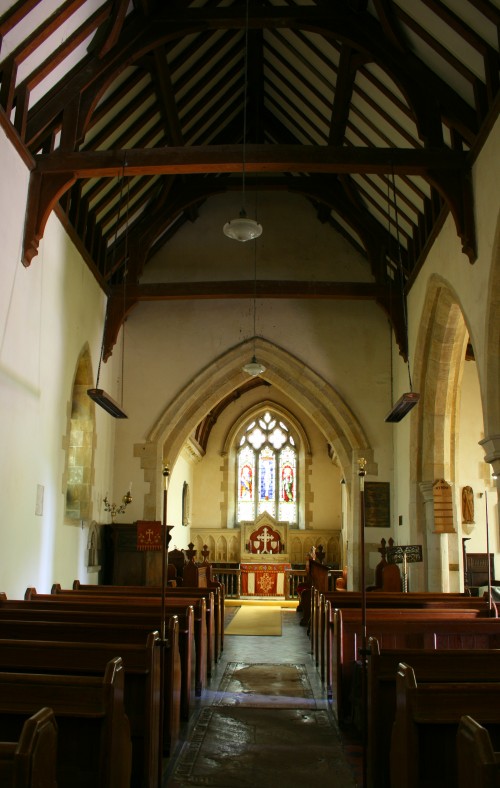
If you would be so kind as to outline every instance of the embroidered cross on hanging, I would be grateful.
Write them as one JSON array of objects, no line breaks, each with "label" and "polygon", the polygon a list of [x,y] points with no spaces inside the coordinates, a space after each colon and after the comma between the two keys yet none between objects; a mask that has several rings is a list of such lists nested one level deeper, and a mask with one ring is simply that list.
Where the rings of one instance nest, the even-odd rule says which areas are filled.
[{"label": "embroidered cross on hanging", "polygon": [[162,525],[160,521],[137,521],[137,551],[160,551],[162,548]]}]

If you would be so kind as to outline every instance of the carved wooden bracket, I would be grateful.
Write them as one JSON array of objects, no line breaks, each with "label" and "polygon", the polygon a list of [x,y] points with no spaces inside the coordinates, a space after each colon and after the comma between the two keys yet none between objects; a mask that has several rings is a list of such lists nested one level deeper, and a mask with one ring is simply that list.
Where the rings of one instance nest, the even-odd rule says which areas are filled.
[{"label": "carved wooden bracket", "polygon": [[448,206],[454,219],[457,233],[462,242],[462,251],[468,257],[471,264],[477,260],[477,242],[476,238],[471,169],[467,167],[447,170],[428,170],[427,179],[439,192]]},{"label": "carved wooden bracket", "polygon": [[43,235],[46,223],[50,214],[59,199],[77,180],[76,176],[73,172],[46,173],[40,172],[37,166],[30,174],[27,207],[25,221],[22,262],[27,268],[38,251],[39,243]]},{"label": "carved wooden bracket", "polygon": [[123,297],[123,288],[120,288],[119,292],[113,293],[110,296],[107,303],[106,318],[103,342],[103,360],[106,362],[111,355],[121,326],[130,312],[138,303],[138,299],[133,297]]}]

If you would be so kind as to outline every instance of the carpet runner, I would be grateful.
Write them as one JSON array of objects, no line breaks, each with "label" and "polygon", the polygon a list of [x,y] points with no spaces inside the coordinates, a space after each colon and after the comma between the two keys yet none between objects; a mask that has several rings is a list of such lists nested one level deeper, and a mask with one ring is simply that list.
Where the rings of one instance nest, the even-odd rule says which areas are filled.
[{"label": "carpet runner", "polygon": [[268,606],[264,607],[248,605],[240,608],[225,629],[225,635],[263,636],[282,636],[281,608],[278,606]]},{"label": "carpet runner", "polygon": [[272,708],[293,708],[300,709],[304,708],[315,709],[316,705],[305,667],[301,665],[263,663],[259,664],[229,663],[221,680],[220,685],[213,702],[214,706],[236,706]]},{"label": "carpet runner", "polygon": [[[207,786],[213,788],[275,788],[280,781],[280,770],[285,770],[287,788],[323,788],[337,785],[346,788],[356,788],[352,773],[342,756],[342,745],[332,717],[325,709],[317,709],[304,665],[229,663],[222,679],[213,705],[202,709],[189,739],[182,750],[165,788],[191,788],[195,786]],[[274,705],[280,697],[285,705],[278,707]],[[284,707],[290,700],[294,707]],[[285,699],[279,695],[286,692]]]}]

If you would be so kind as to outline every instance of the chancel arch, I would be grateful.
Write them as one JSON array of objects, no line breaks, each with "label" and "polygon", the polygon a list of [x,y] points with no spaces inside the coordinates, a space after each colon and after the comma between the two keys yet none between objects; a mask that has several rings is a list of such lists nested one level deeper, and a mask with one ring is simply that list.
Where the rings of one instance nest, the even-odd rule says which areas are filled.
[{"label": "chancel arch", "polygon": [[[254,352],[266,368],[261,377],[272,386],[286,395],[297,407],[297,411],[306,413],[324,437],[326,445],[331,447],[346,483],[347,513],[344,526],[349,530],[344,541],[349,542],[352,576],[356,582],[358,530],[352,526],[359,521],[359,496],[350,494],[350,490],[358,481],[357,458],[364,457],[371,463],[372,473],[376,474],[376,464],[365,432],[354,412],[333,387],[302,361],[275,344],[258,337],[235,346],[221,356],[212,360],[167,406],[151,429],[144,443],[135,444],[134,455],[140,459],[145,481],[149,483],[149,489],[144,498],[144,518],[157,519],[162,507],[161,468],[167,463],[172,469],[183,448],[198,425],[221,400],[247,381],[248,377],[242,368]],[[224,517],[224,528],[228,520]]]},{"label": "chancel arch", "polygon": [[[168,404],[147,435],[146,441],[135,445],[135,455],[141,457],[146,479],[151,483],[150,493],[146,494],[144,504],[145,515],[154,517],[161,509],[162,490],[157,470],[163,463],[174,464],[187,440],[198,424],[218,402],[248,379],[242,368],[254,351],[267,369],[261,377],[284,392],[312,418],[334,450],[346,479],[346,485],[350,484],[353,459],[363,454],[371,458],[372,452],[367,437],[357,417],[335,389],[303,362],[275,344],[259,337],[237,345],[209,364]],[[153,456],[157,461],[156,467],[150,468]],[[147,473],[148,468],[153,472]]]}]

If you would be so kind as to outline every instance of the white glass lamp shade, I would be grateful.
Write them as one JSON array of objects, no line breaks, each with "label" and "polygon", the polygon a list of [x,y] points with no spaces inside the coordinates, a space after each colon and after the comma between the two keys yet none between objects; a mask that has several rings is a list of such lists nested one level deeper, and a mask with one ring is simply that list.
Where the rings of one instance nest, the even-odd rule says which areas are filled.
[{"label": "white glass lamp shade", "polygon": [[253,377],[257,376],[261,374],[265,371],[266,367],[257,361],[255,356],[253,356],[251,362],[245,364],[242,368],[244,372]]},{"label": "white glass lamp shade", "polygon": [[233,219],[226,223],[223,228],[223,231],[226,236],[237,241],[244,242],[258,238],[262,233],[262,226],[255,220],[247,218],[246,213],[242,210],[238,218]]}]

